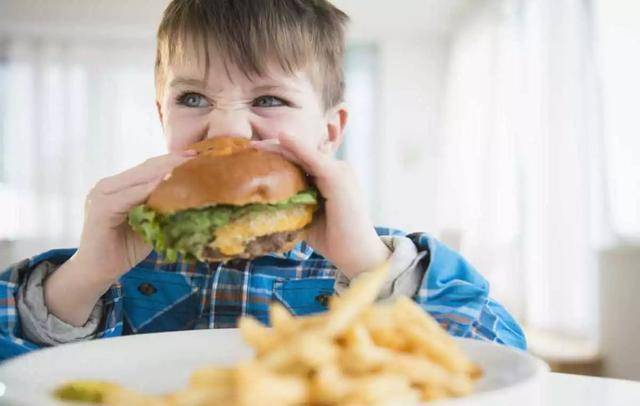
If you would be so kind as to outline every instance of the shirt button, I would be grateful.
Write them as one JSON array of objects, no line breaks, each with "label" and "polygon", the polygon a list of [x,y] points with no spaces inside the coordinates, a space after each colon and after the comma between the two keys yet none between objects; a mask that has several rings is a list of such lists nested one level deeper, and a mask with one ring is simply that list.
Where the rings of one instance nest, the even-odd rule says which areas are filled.
[{"label": "shirt button", "polygon": [[138,291],[142,294],[146,296],[149,296],[157,292],[157,290],[152,284],[148,283],[144,282],[146,283],[141,283],[138,287]]},{"label": "shirt button", "polygon": [[320,294],[315,297],[315,301],[324,307],[328,307],[330,296],[331,298],[331,295],[325,294]]}]

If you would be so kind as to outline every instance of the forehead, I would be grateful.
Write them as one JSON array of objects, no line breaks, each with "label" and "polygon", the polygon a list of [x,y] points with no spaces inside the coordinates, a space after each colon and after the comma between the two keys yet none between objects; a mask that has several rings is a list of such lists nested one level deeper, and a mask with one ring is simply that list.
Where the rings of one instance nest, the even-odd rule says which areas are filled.
[{"label": "forehead", "polygon": [[217,84],[228,83],[237,85],[271,83],[294,88],[301,91],[310,90],[316,90],[314,73],[304,67],[298,68],[285,69],[275,58],[268,58],[260,63],[260,70],[250,69],[246,66],[241,66],[225,57],[223,53],[210,49],[206,52],[197,52],[191,47],[182,51],[180,57],[174,58],[168,62],[165,68],[166,74],[166,86],[170,85],[176,78],[185,79],[191,79],[210,84]]}]

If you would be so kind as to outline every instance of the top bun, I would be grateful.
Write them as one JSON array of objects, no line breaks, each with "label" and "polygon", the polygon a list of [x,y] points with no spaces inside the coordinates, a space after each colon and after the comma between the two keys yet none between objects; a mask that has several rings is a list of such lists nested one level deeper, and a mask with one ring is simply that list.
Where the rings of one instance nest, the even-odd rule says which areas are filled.
[{"label": "top bun", "polygon": [[217,205],[244,205],[252,203],[270,204],[285,200],[307,189],[309,185],[303,171],[297,166],[279,154],[251,148],[249,140],[236,137],[220,136],[190,145],[186,148],[198,151],[198,156],[173,169],[169,176],[159,184],[149,197],[145,204],[159,213],[168,214],[178,211]]}]

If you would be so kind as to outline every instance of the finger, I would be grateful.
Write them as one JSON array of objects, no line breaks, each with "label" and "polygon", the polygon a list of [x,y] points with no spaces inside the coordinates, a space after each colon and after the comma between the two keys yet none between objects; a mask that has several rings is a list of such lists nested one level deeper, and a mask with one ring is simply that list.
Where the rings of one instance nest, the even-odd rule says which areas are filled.
[{"label": "finger", "polygon": [[269,152],[277,153],[283,156],[287,159],[301,166],[302,166],[298,159],[290,152],[284,149],[279,145],[279,141],[276,139],[269,139],[271,140],[255,141],[251,142],[250,146],[257,149]]},{"label": "finger", "polygon": [[113,213],[123,215],[127,214],[134,207],[145,202],[151,193],[159,184],[164,179],[164,174],[146,183],[139,184],[123,189],[108,196],[107,198],[109,202],[108,205]]},{"label": "finger", "polygon": [[182,152],[184,153],[174,153],[152,158],[132,168],[113,176],[105,178],[98,182],[97,188],[104,194],[112,194],[133,186],[143,185],[154,180],[161,174],[165,174],[169,172],[174,168],[193,158],[193,153]]},{"label": "finger", "polygon": [[280,133],[278,137],[280,147],[295,157],[300,165],[308,173],[313,176],[322,176],[333,159],[322,153],[316,148],[310,144],[288,134],[284,133]]}]

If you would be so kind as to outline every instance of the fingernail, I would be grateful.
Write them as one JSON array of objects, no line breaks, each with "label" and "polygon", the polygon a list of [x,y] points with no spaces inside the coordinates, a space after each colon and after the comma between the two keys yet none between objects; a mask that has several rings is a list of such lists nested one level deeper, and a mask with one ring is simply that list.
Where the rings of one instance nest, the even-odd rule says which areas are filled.
[{"label": "fingernail", "polygon": [[279,144],[279,140],[277,139],[267,139],[263,140],[257,140],[251,141],[250,145],[277,145]]},{"label": "fingernail", "polygon": [[186,157],[190,157],[198,155],[198,153],[197,151],[193,149],[189,149],[181,152],[181,155]]}]

